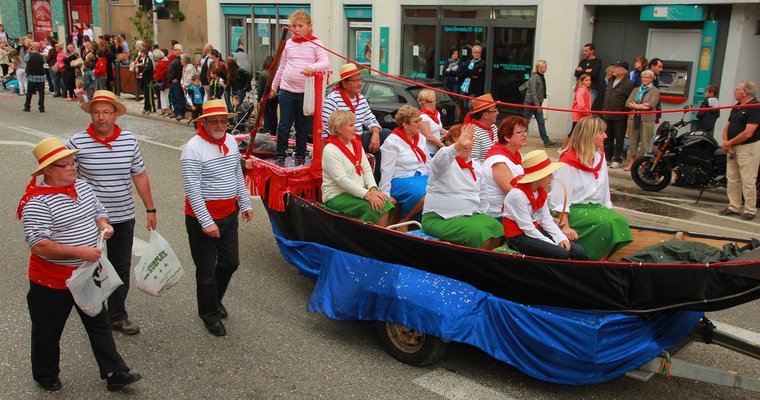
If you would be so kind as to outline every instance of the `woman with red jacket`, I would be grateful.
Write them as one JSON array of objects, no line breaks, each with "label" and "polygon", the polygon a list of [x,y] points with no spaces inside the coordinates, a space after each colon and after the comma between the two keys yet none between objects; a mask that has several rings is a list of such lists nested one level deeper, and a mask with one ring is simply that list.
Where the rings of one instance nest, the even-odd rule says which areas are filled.
[{"label": "woman with red jacket", "polygon": [[168,85],[166,81],[166,78],[169,62],[163,51],[156,49],[153,53],[155,61],[155,65],[153,74],[153,78],[158,94],[159,92],[159,107],[161,110],[160,116],[171,115],[170,104],[168,96]]}]

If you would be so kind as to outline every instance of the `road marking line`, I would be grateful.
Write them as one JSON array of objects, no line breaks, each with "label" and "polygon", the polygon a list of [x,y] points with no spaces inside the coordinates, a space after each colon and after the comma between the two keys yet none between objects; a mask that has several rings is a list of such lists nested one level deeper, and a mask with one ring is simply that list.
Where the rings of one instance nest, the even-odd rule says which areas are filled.
[{"label": "road marking line", "polygon": [[48,138],[54,136],[54,135],[23,126],[13,126],[8,128],[41,138]]},{"label": "road marking line", "polygon": [[28,146],[33,148],[37,145],[35,144],[30,142],[20,141],[0,141],[0,145],[19,145]]},{"label": "road marking line", "polygon": [[486,400],[514,400],[514,399],[473,381],[451,372],[444,369],[439,368],[416,378],[412,381],[418,385],[447,399],[454,400],[469,400],[473,399]]},{"label": "road marking line", "polygon": [[[648,213],[616,206],[613,206],[613,209],[615,209],[652,217],[674,221],[686,222],[695,225],[701,226],[706,228],[715,229],[716,227],[722,230],[734,232],[739,234],[743,237],[749,239],[749,235],[752,233],[745,230],[741,230],[729,228],[727,227],[717,226],[714,224],[709,224],[685,220],[685,219],[676,218],[660,215]],[[748,223],[747,221],[736,221],[739,222],[743,222]]]},{"label": "road marking line", "polygon": [[134,235],[133,240],[132,255],[138,257],[142,257],[145,253],[148,247],[148,243]]},{"label": "road marking line", "polygon": [[184,145],[180,146],[181,147],[174,146],[159,142],[148,139],[144,136],[143,135],[135,134],[138,140],[148,143],[168,148],[180,151],[183,151],[184,147]]}]

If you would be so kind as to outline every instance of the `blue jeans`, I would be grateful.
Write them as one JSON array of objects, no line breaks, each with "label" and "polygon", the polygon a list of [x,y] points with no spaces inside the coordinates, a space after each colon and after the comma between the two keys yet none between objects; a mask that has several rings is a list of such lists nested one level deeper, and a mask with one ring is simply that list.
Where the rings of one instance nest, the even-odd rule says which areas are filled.
[{"label": "blue jeans", "polygon": [[295,153],[296,157],[305,157],[308,138],[312,132],[313,116],[305,116],[303,113],[303,93],[293,93],[285,90],[281,90],[279,96],[280,118],[279,125],[277,131],[277,142],[276,153],[277,157],[284,157],[288,146],[288,141],[291,128],[295,122],[296,134],[296,146]]},{"label": "blue jeans", "polygon": [[179,82],[171,82],[169,88],[170,90],[169,95],[173,110],[175,116],[185,116],[185,101],[184,92]]},{"label": "blue jeans", "polygon": [[531,117],[535,115],[537,122],[539,130],[539,134],[544,144],[547,144],[550,140],[546,132],[545,123],[543,115],[543,111],[540,109],[531,109],[525,108],[523,117],[528,120],[528,123],[530,123]]}]

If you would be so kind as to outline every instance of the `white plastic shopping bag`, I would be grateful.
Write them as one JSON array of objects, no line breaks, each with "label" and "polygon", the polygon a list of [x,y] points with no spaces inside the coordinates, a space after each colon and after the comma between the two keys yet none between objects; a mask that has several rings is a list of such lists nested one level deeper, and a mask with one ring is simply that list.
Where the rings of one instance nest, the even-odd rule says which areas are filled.
[{"label": "white plastic shopping bag", "polygon": [[303,116],[310,116],[314,114],[315,102],[315,91],[314,76],[306,76],[305,87],[303,102]]},{"label": "white plastic shopping bag", "polygon": [[[70,278],[66,280],[66,284],[72,294],[75,302],[80,309],[89,316],[95,316],[100,313],[103,307],[103,303],[114,290],[123,283],[104,252],[98,261],[92,262],[87,262],[75,270]],[[102,250],[104,246],[104,232],[101,232],[97,245],[98,248]]]},{"label": "white plastic shopping bag", "polygon": [[134,269],[138,289],[153,296],[159,296],[164,292],[178,283],[184,272],[183,268],[178,258],[167,241],[155,230],[151,230],[149,242],[147,249]]}]

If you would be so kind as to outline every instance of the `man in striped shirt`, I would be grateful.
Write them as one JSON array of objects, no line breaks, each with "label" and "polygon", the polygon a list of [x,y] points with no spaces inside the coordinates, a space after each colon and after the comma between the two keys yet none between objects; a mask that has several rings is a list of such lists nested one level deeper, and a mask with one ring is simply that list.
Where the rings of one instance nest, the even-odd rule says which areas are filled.
[{"label": "man in striped shirt", "polygon": [[128,335],[139,334],[139,327],[129,320],[125,304],[129,288],[132,251],[135,221],[135,206],[132,196],[132,187],[133,183],[146,209],[148,231],[156,228],[156,209],[153,201],[149,179],[136,137],[132,132],[122,130],[116,123],[117,117],[126,113],[126,106],[116,101],[115,93],[105,90],[95,91],[92,101],[82,104],[81,109],[91,115],[92,122],[86,130],[71,136],[67,148],[80,150],[76,155],[79,177],[89,183],[100,202],[105,206],[115,233],[107,243],[108,257],[124,284],[115,290],[108,299],[108,308],[113,329]]},{"label": "man in striped shirt", "polygon": [[229,315],[222,301],[232,276],[239,264],[238,237],[238,210],[242,211],[242,219],[248,223],[252,217],[250,198],[244,182],[236,140],[226,133],[227,119],[236,115],[228,112],[224,100],[212,100],[204,103],[202,115],[198,117],[199,124],[196,135],[188,141],[181,155],[181,162],[185,196],[185,221],[192,257],[196,267],[196,277],[198,313],[211,335],[226,336],[226,329],[221,321]]},{"label": "man in striped shirt", "polygon": [[[117,390],[140,379],[141,375],[131,373],[115,347],[107,312],[103,310],[94,317],[85,314],[75,303],[73,297],[66,284],[73,271],[87,262],[97,262],[101,256],[101,250],[96,247],[99,233],[103,232],[105,238],[111,238],[114,231],[109,222],[105,209],[86,182],[77,178],[76,150],[68,150],[57,137],[43,139],[33,150],[39,164],[19,204],[17,216],[22,219],[26,241],[32,252],[28,268],[30,287],[27,299],[32,326],[31,333],[31,359],[33,378],[44,390],[57,391],[63,387],[59,378],[60,338],[72,307],[75,307],[87,332],[93,352],[100,370],[101,379],[107,379],[107,390]],[[37,177],[40,173],[45,177],[38,185]]]},{"label": "man in striped shirt", "polygon": [[[365,152],[375,155],[375,165],[380,165],[381,159],[380,146],[391,133],[390,129],[382,129],[376,118],[372,113],[366,98],[361,94],[362,84],[361,71],[352,63],[343,65],[340,69],[340,78],[334,89],[324,100],[322,114],[323,126],[325,130],[322,138],[326,138],[329,133],[327,128],[330,115],[336,110],[347,110],[353,112],[356,116],[356,126],[357,134],[361,139]],[[381,181],[378,167],[376,170],[375,177],[377,182]]]}]

